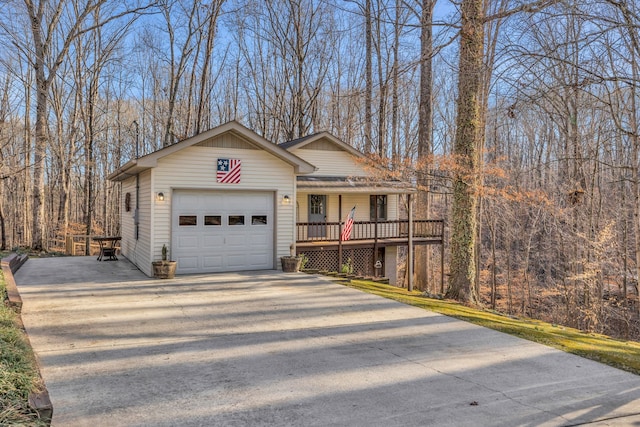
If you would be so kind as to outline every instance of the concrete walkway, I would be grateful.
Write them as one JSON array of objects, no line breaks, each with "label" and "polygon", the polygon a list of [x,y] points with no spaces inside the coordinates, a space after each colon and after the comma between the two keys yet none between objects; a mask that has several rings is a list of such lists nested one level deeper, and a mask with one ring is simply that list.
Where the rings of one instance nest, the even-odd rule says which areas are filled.
[{"label": "concrete walkway", "polygon": [[319,277],[268,271],[182,277],[166,281],[148,279],[125,260],[101,263],[90,257],[31,259],[15,275],[24,304],[23,319],[41,365],[54,408],[54,426],[239,426],[566,426],[587,424],[601,426],[640,426],[640,377],[537,344],[337,285]]}]

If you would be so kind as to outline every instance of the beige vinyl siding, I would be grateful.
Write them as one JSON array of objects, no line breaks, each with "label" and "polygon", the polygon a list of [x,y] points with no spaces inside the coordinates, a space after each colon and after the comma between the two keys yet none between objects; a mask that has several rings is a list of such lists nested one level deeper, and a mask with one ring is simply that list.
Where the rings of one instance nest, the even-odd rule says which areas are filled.
[{"label": "beige vinyl siding", "polygon": [[150,189],[151,185],[151,172],[147,171],[140,174],[139,179],[139,186],[140,190],[139,201],[139,238],[135,240],[135,224],[136,196],[136,178],[132,177],[123,182],[122,190],[123,198],[128,191],[131,195],[131,210],[127,213],[124,208],[124,201],[121,208],[122,234],[121,246],[123,255],[139,268],[143,272],[148,275],[152,275],[150,247],[151,213],[151,193]]},{"label": "beige vinyl siding", "polygon": [[137,256],[135,264],[139,267],[141,271],[150,276],[152,275],[152,268],[151,263],[153,260],[151,253],[151,246],[152,238],[151,234],[152,224],[152,194],[151,189],[152,175],[152,171],[146,171],[140,174],[140,186],[139,229],[139,238],[137,241],[136,256]]},{"label": "beige vinyl siding", "polygon": [[389,194],[387,197],[387,220],[395,220],[399,219],[399,202],[400,196],[396,194]]},{"label": "beige vinyl siding", "polygon": [[218,148],[231,149],[235,148],[242,149],[254,150],[258,150],[258,148],[240,137],[231,133],[225,133],[215,138],[211,138],[195,145],[202,147]]},{"label": "beige vinyl siding", "polygon": [[351,154],[345,151],[332,151],[308,149],[304,148],[292,150],[293,154],[314,165],[318,169],[310,175],[325,176],[367,176],[369,175],[365,169],[364,164]]},{"label": "beige vinyl siding", "polygon": [[[370,221],[370,201],[369,194],[342,194],[342,221],[351,209],[356,206],[354,221]],[[297,207],[296,222],[308,222],[308,198],[309,194],[324,194],[321,190],[316,193],[298,193]],[[337,222],[340,220],[339,211],[339,194],[327,194],[327,222]],[[398,220],[398,195],[387,195],[387,220]]]},{"label": "beige vinyl siding", "polygon": [[[121,215],[121,228],[122,238],[121,243],[121,254],[130,259],[133,255],[135,248],[135,227],[134,220],[136,199],[135,194],[136,189],[135,186],[136,180],[134,176],[122,182],[121,193],[122,194],[121,201],[122,201],[120,209]],[[125,196],[128,192],[130,195],[130,210],[128,213],[125,208]]]},{"label": "beige vinyl siding", "polygon": [[[344,220],[346,216],[355,205],[356,207],[354,221],[369,221],[369,194],[355,194],[351,195],[347,194],[342,196],[342,220]],[[339,216],[339,206],[338,195],[332,194],[327,195],[327,221],[332,222],[337,222],[341,220]]]},{"label": "beige vinyl siding", "polygon": [[385,249],[384,265],[385,267],[384,271],[384,275],[389,279],[389,284],[395,285],[398,281],[398,246],[387,246]]},{"label": "beige vinyl siding", "polygon": [[[294,240],[294,219],[295,193],[294,189],[295,179],[293,167],[262,150],[250,150],[234,148],[221,148],[201,146],[193,146],[184,149],[170,156],[160,159],[156,168],[154,168],[153,195],[163,191],[165,198],[163,202],[154,201],[154,234],[153,251],[154,257],[160,258],[162,244],[170,245],[171,227],[171,194],[174,189],[200,189],[232,191],[237,190],[258,190],[274,192],[275,230],[276,241],[274,246],[276,257],[289,255],[289,246]],[[241,160],[241,182],[237,184],[221,184],[216,182],[216,167],[218,158],[232,158]],[[281,202],[284,195],[288,195],[294,202],[284,206]]]}]

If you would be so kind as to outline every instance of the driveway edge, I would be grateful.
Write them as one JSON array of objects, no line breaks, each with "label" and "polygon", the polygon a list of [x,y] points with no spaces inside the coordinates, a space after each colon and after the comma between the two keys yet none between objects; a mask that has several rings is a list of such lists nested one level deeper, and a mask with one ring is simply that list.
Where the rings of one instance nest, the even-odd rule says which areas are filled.
[{"label": "driveway edge", "polygon": [[[13,253],[8,256],[1,259],[0,264],[5,281],[8,299],[8,305],[16,312],[19,328],[23,331],[29,345],[35,356],[30,340],[23,323],[21,314],[22,306],[22,299],[20,295],[15,281],[14,274],[28,259],[28,255],[20,255]],[[43,388],[41,391],[29,394],[28,399],[29,406],[36,412],[41,420],[50,425],[53,414],[53,407],[46,385],[42,376],[39,364],[36,357],[36,363],[37,373]]]}]

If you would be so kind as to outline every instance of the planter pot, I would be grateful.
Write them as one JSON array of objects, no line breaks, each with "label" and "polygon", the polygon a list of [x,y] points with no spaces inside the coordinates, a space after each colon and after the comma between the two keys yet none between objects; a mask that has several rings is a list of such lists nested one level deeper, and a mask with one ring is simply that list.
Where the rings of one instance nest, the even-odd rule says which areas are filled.
[{"label": "planter pot", "polygon": [[155,278],[166,279],[170,279],[174,278],[177,265],[177,261],[158,261],[152,262],[153,270],[153,274]]},{"label": "planter pot", "polygon": [[302,257],[284,256],[286,257],[281,257],[281,263],[283,272],[295,272],[299,271],[302,261]]}]

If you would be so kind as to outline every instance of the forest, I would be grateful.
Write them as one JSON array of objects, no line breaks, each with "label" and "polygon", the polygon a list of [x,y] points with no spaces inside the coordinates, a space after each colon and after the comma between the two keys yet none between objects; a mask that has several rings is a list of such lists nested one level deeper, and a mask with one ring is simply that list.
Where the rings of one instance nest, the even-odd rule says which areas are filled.
[{"label": "forest", "polygon": [[435,251],[420,249],[416,256],[416,286],[430,294],[439,294],[513,315],[530,317],[626,339],[640,340],[640,312],[638,281],[640,269],[640,93],[640,4],[631,0],[209,0],[5,0],[0,7],[0,250],[24,247],[37,252],[56,251],[67,234],[118,234],[120,188],[105,177],[123,163],[234,119],[276,144],[325,130],[363,152],[390,174],[416,183],[419,190],[417,215],[447,221],[446,290],[430,279]]}]

